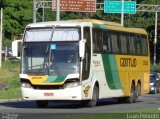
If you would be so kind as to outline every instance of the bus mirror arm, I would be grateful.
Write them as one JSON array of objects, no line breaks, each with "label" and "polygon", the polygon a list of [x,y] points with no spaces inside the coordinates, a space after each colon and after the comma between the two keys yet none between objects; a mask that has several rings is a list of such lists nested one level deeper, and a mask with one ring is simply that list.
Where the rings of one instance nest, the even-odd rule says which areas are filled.
[{"label": "bus mirror arm", "polygon": [[79,54],[80,58],[82,58],[83,59],[85,55],[85,47],[86,39],[82,39],[84,40],[80,40],[79,43]]}]

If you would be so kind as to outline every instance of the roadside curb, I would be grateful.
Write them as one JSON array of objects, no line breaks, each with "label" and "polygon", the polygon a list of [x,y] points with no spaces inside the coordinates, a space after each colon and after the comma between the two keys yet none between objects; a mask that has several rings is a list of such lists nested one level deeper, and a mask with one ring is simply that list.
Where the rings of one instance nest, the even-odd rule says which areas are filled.
[{"label": "roadside curb", "polygon": [[0,103],[11,102],[19,102],[24,100],[21,98],[17,98],[19,99],[0,99]]}]

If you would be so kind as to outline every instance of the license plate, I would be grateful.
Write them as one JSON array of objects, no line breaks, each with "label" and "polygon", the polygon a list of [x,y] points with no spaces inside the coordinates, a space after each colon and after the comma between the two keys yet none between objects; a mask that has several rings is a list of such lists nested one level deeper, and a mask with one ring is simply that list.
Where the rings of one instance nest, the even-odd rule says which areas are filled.
[{"label": "license plate", "polygon": [[44,96],[54,96],[54,93],[44,93]]}]

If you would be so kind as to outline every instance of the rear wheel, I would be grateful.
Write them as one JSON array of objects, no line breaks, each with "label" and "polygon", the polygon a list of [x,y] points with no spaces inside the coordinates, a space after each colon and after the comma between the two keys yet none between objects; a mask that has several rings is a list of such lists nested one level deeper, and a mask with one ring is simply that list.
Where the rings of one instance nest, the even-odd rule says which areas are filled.
[{"label": "rear wheel", "polygon": [[137,98],[137,93],[135,89],[135,85],[133,84],[131,85],[130,96],[126,98],[126,102],[129,103],[131,103],[136,102]]},{"label": "rear wheel", "polygon": [[46,108],[48,105],[48,101],[36,101],[36,104],[38,108]]},{"label": "rear wheel", "polygon": [[97,100],[99,96],[99,91],[98,87],[95,86],[93,90],[92,99],[88,101],[88,102],[87,106],[91,107],[95,107],[97,103]]},{"label": "rear wheel", "polygon": [[139,82],[137,85],[137,96],[140,96],[141,94],[141,84]]}]

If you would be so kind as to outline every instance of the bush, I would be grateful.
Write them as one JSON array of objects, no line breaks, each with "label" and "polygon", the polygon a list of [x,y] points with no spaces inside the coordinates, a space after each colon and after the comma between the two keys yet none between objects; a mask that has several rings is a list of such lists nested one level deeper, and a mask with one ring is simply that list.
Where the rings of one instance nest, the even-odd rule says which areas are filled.
[{"label": "bush", "polygon": [[156,65],[151,65],[151,71],[156,72],[160,72],[160,65],[158,64]]}]

